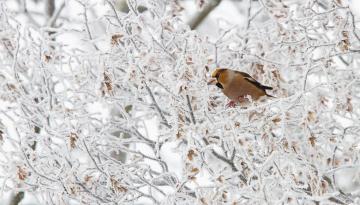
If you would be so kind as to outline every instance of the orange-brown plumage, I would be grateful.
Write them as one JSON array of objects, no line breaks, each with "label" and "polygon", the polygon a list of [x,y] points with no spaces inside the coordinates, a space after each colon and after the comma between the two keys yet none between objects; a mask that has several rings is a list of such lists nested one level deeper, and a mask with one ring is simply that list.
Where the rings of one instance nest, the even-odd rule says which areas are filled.
[{"label": "orange-brown plumage", "polygon": [[243,72],[232,70],[230,69],[218,68],[212,73],[211,77],[214,78],[209,84],[213,84],[217,85],[228,98],[233,101],[238,102],[244,100],[246,96],[251,96],[251,99],[255,101],[260,99],[263,96],[271,96],[266,93],[266,90],[271,90],[271,87],[262,85],[248,74]]}]

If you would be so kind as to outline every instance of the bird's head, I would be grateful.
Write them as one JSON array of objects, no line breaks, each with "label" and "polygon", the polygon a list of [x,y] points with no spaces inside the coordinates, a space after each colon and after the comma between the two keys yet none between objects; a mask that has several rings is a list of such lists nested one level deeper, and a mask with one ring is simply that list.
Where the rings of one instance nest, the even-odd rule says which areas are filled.
[{"label": "bird's head", "polygon": [[227,69],[220,68],[216,68],[212,73],[211,75],[211,79],[208,81],[208,85],[215,85],[220,88],[223,89],[224,87],[224,83],[226,83],[228,78],[228,74]]}]

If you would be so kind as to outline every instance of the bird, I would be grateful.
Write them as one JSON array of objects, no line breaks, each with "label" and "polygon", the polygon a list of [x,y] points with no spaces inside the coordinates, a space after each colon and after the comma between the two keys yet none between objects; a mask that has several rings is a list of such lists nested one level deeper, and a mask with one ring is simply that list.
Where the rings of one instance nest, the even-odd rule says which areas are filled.
[{"label": "bird", "polygon": [[250,96],[252,101],[256,101],[260,100],[264,96],[271,97],[275,97],[268,94],[265,90],[272,90],[272,87],[263,85],[257,81],[247,73],[235,70],[224,68],[220,68],[218,67],[212,72],[210,82],[209,80],[208,85],[216,85],[224,94],[226,96],[231,100],[227,105],[227,107],[234,107],[238,101],[240,104],[245,103],[250,101],[248,96]]}]

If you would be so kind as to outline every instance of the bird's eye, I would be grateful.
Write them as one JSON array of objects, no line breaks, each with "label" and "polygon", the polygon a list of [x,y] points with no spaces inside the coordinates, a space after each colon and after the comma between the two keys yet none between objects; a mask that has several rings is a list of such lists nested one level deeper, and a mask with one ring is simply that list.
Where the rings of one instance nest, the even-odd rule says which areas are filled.
[{"label": "bird's eye", "polygon": [[217,73],[215,76],[216,79],[218,79],[220,75],[220,73]]},{"label": "bird's eye", "polygon": [[216,85],[218,88],[223,89],[222,83],[221,85],[218,81],[216,84]]}]

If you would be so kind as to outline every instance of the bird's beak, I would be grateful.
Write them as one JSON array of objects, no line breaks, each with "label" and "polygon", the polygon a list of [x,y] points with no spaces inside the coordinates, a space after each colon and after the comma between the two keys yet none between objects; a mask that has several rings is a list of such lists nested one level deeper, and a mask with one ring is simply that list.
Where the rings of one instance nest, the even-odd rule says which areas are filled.
[{"label": "bird's beak", "polygon": [[215,85],[217,82],[218,81],[214,78],[212,78],[208,81],[207,85]]}]

